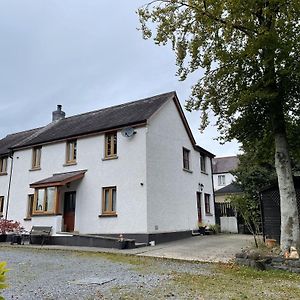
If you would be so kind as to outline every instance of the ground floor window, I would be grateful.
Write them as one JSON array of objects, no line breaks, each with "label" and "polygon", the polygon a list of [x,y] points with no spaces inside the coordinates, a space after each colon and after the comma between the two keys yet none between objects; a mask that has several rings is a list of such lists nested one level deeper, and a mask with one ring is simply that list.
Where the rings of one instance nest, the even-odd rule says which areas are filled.
[{"label": "ground floor window", "polygon": [[57,189],[54,187],[48,187],[46,188],[40,188],[35,190],[34,199],[34,205],[33,214],[50,213],[54,213],[54,209],[56,201],[57,195]]},{"label": "ground floor window", "polygon": [[102,214],[105,215],[115,215],[116,213],[116,188],[115,186],[113,187],[105,187],[103,188],[102,201]]},{"label": "ground floor window", "polygon": [[204,194],[205,206],[205,213],[207,214],[211,214],[210,205],[210,194]]},{"label": "ground floor window", "polygon": [[0,196],[0,217],[4,216],[3,215],[4,207],[4,196]]},{"label": "ground floor window", "polygon": [[33,213],[34,199],[34,194],[30,194],[28,195],[27,206],[26,219],[30,219],[31,218]]}]

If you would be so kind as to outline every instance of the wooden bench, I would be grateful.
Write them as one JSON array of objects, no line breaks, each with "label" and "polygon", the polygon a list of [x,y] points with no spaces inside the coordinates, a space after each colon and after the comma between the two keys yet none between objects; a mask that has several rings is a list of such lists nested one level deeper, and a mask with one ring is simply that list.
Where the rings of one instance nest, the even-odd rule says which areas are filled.
[{"label": "wooden bench", "polygon": [[52,228],[52,226],[33,226],[29,234],[29,241],[31,245],[32,243],[32,237],[40,237],[41,239],[41,245],[43,245],[46,239],[47,239],[51,236],[50,235]]}]

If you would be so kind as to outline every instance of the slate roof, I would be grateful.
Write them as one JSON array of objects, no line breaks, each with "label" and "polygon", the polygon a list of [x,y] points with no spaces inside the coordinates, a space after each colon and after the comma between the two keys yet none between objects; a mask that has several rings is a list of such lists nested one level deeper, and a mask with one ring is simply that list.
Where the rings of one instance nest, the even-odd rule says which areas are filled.
[{"label": "slate roof", "polygon": [[77,180],[83,177],[87,170],[81,170],[77,171],[69,172],[53,174],[53,176],[49,177],[39,181],[30,184],[30,187],[34,187],[51,186],[61,186],[73,181]]},{"label": "slate roof", "polygon": [[144,123],[166,102],[176,96],[176,92],[170,92],[139,100],[90,112],[65,118],[51,123],[44,127],[34,129],[9,135],[0,141],[0,155],[7,155],[9,152],[9,148],[14,148],[14,149],[60,140],[108,130],[127,126],[131,126]]},{"label": "slate roof", "polygon": [[232,182],[232,183],[216,191],[215,192],[216,195],[221,194],[227,194],[242,193],[242,190],[239,185],[238,185],[234,182]]},{"label": "slate roof", "polygon": [[213,172],[214,174],[223,173],[229,173],[237,168],[239,161],[239,160],[237,156],[230,156],[226,157],[222,157],[214,158],[213,161]]},{"label": "slate roof", "polygon": [[151,116],[163,106],[167,101],[173,99],[195,150],[210,157],[214,157],[214,155],[201,147],[197,146],[175,92],[174,91],[131,102],[73,116],[62,119],[52,122],[46,126],[22,132],[9,135],[0,141],[0,156],[8,155],[10,148],[14,149],[18,149],[51,142],[79,137],[84,135],[107,131],[128,126],[132,126],[146,123]]},{"label": "slate roof", "polygon": [[10,148],[13,147],[13,146],[21,141],[22,141],[33,135],[33,134],[37,132],[42,128],[37,128],[35,129],[29,130],[7,135],[5,138],[0,140],[0,155],[8,155],[10,151],[9,147]]}]

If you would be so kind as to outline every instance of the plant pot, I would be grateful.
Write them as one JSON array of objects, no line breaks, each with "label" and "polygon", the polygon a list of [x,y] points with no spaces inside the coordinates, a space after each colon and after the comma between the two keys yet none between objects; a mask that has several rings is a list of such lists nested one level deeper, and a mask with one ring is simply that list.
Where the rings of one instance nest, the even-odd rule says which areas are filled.
[{"label": "plant pot", "polygon": [[117,241],[117,249],[126,249],[127,247],[127,242],[125,241]]},{"label": "plant pot", "polygon": [[204,227],[200,226],[199,228],[199,232],[201,235],[205,235],[205,231],[206,227]]},{"label": "plant pot", "polygon": [[7,238],[7,234],[0,234],[0,242],[6,242]]},{"label": "plant pot", "polygon": [[276,245],[276,240],[274,239],[266,239],[265,242],[266,247],[270,248],[274,248]]},{"label": "plant pot", "polygon": [[16,244],[14,243],[21,245],[22,238],[21,235],[17,234],[16,234],[12,236],[11,241],[11,245]]}]

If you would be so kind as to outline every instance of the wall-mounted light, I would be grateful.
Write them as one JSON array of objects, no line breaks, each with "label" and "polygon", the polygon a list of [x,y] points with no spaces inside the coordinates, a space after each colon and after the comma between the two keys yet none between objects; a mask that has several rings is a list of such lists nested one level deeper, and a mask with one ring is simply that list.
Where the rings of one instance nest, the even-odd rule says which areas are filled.
[{"label": "wall-mounted light", "polygon": [[199,185],[199,191],[201,191],[202,193],[204,186],[202,183],[197,184]]}]

